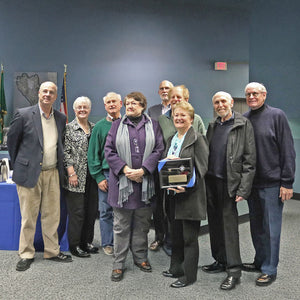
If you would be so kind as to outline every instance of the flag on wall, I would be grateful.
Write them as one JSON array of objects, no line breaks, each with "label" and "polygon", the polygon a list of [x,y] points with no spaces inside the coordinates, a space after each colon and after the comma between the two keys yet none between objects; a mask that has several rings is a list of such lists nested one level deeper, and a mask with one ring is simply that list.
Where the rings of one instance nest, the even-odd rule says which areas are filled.
[{"label": "flag on wall", "polygon": [[66,115],[67,118],[66,123],[68,123],[68,118],[67,101],[66,84],[66,77],[67,73],[65,71],[64,73],[63,82],[61,96],[60,108],[60,112],[61,112]]},{"label": "flag on wall", "polygon": [[4,85],[4,74],[3,67],[1,64],[1,71],[0,88],[0,144],[4,143],[3,142],[3,135],[4,119],[4,115],[7,114],[6,102],[5,98]]}]

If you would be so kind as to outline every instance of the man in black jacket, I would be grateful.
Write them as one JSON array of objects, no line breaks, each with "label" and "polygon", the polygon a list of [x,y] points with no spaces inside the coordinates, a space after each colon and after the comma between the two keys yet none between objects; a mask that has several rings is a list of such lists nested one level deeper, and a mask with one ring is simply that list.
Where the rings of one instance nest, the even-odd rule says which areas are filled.
[{"label": "man in black jacket", "polygon": [[209,273],[215,273],[227,270],[227,277],[221,284],[220,288],[224,290],[231,290],[240,282],[241,272],[241,261],[239,243],[237,202],[247,198],[250,193],[255,170],[256,155],[253,129],[250,122],[240,114],[232,111],[233,101],[231,95],[225,92],[218,92],[213,96],[212,100],[215,111],[218,116],[214,121],[210,123],[207,132],[207,137],[210,148],[208,171],[206,176],[207,198],[207,208],[209,227],[212,255],[216,261],[210,265],[203,266],[202,270]]}]

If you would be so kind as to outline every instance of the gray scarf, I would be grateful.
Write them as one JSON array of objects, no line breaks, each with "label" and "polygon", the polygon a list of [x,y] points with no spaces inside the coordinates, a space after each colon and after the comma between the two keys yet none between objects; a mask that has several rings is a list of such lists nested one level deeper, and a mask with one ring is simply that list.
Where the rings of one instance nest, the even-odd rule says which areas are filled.
[{"label": "gray scarf", "polygon": [[[120,158],[125,161],[128,166],[132,169],[132,164],[131,155],[129,134],[128,127],[124,122],[126,115],[124,115],[120,123],[116,136],[116,146],[117,152]],[[145,124],[145,143],[145,149],[143,157],[143,162],[151,154],[153,149],[155,145],[155,138],[154,134],[152,121],[150,117],[146,114],[144,114],[148,120]],[[119,176],[119,194],[118,203],[122,208],[124,202],[128,201],[128,197],[133,193],[132,181],[127,178],[124,173]],[[151,174],[143,176],[142,187],[142,198],[141,200],[147,204],[151,201],[149,201],[154,194],[154,182]]]}]

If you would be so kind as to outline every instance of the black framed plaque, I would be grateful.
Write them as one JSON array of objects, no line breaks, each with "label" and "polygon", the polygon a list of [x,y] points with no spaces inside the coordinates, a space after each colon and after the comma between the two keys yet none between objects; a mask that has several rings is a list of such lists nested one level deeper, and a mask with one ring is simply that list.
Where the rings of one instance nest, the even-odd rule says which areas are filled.
[{"label": "black framed plaque", "polygon": [[181,159],[166,159],[158,161],[158,167],[159,175],[160,187],[164,189],[167,188],[180,186],[185,187],[192,187],[195,182],[195,171],[192,162],[192,158],[183,158]]}]

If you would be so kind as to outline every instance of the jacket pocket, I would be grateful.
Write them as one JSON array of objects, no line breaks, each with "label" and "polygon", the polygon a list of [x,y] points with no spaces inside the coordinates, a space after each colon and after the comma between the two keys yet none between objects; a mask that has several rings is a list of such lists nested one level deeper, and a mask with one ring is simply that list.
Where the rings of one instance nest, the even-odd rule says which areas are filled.
[{"label": "jacket pocket", "polygon": [[16,162],[17,162],[23,165],[27,166],[29,164],[29,160],[24,158],[18,157],[17,156]]}]

